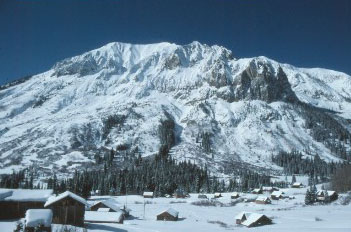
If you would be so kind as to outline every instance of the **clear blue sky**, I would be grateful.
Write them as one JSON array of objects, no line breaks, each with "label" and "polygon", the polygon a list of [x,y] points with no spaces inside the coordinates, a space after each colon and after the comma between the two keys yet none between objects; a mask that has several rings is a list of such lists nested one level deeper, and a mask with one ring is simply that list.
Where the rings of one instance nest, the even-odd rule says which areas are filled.
[{"label": "clear blue sky", "polygon": [[343,0],[285,0],[203,0],[199,1],[189,0],[81,0],[0,0],[0,84],[31,74],[35,74],[47,70],[59,60],[76,55],[114,41],[137,43],[151,43],[163,41],[185,44],[195,40],[211,45],[217,44],[230,48],[236,58],[263,55],[279,61],[302,67],[323,67],[341,71],[351,74],[351,1]]}]

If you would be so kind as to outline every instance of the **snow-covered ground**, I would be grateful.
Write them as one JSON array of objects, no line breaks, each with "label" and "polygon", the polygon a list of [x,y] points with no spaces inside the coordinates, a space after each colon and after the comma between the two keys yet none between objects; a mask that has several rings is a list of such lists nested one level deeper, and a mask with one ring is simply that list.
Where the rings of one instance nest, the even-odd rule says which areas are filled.
[{"label": "snow-covered ground", "polygon": [[[197,206],[190,203],[198,201],[197,194],[190,194],[190,198],[185,199],[163,198],[145,199],[147,202],[144,215],[144,199],[140,196],[133,195],[129,196],[114,197],[115,200],[121,204],[127,203],[128,208],[132,210],[131,217],[122,224],[113,224],[109,223],[101,224],[87,224],[87,230],[90,232],[109,231],[128,232],[188,232],[237,231],[286,231],[293,232],[297,231],[301,232],[308,231],[340,231],[351,232],[351,205],[341,205],[339,200],[327,205],[304,206],[304,198],[306,188],[299,189],[282,189],[286,195],[295,197],[295,199],[272,200],[272,205],[260,205],[253,202],[249,203],[242,202],[232,206],[228,206],[231,201],[230,197],[230,193],[224,193],[222,198],[218,199],[219,206]],[[246,211],[264,214],[273,219],[273,224],[260,227],[248,228],[235,224],[234,217],[242,211]],[[156,215],[169,207],[179,211],[180,220],[175,222],[163,221],[156,221]],[[2,232],[12,232],[16,221],[6,222],[0,221],[0,227]],[[250,199],[258,196],[251,194],[241,194],[241,197]],[[93,197],[90,202],[103,199],[110,198],[109,197]],[[211,198],[214,194],[206,194]]]}]

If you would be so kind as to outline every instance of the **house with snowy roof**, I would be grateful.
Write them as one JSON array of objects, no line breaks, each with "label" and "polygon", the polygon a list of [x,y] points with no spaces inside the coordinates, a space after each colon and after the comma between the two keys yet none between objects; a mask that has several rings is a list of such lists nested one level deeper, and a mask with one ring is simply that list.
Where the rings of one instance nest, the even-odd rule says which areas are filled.
[{"label": "house with snowy roof", "polygon": [[269,197],[264,196],[260,196],[256,198],[255,203],[258,204],[271,204],[271,201]]},{"label": "house with snowy roof", "polygon": [[276,200],[282,199],[284,196],[283,197],[283,192],[281,191],[273,191],[271,194],[271,199]]},{"label": "house with snowy roof", "polygon": [[30,209],[26,211],[26,213],[24,223],[24,231],[27,232],[31,232],[38,231],[35,229],[40,229],[40,231],[51,232],[51,226],[53,214],[51,210],[49,209]]},{"label": "house with snowy roof", "polygon": [[90,208],[91,211],[102,211],[101,209],[106,209],[103,211],[111,212],[116,212],[121,211],[120,209],[120,205],[115,201],[111,199],[107,199],[109,200],[99,201],[94,203]]},{"label": "house with snowy roof", "polygon": [[214,194],[214,198],[218,198],[222,197],[221,193],[217,192]]},{"label": "house with snowy roof", "polygon": [[143,195],[144,198],[153,198],[154,197],[154,193],[152,192],[144,192]]},{"label": "house with snowy roof", "polygon": [[318,191],[317,192],[317,201],[325,201],[326,197],[328,196],[330,201],[334,201],[338,199],[338,195],[336,191],[328,191],[324,190],[320,190]]},{"label": "house with snowy roof", "polygon": [[157,215],[157,220],[168,221],[177,221],[178,219],[179,212],[171,208],[168,209],[164,211],[163,211]]},{"label": "house with snowy roof", "polygon": [[262,194],[263,192],[262,188],[255,188],[257,189],[253,189],[251,193],[256,194]]},{"label": "house with snowy roof", "polygon": [[258,226],[267,225],[272,223],[272,220],[266,216],[267,215],[262,214],[247,212],[241,212],[235,217],[236,223],[236,224],[240,224],[249,227],[253,227]]},{"label": "house with snowy roof", "polygon": [[25,189],[0,189],[0,210],[0,219],[14,219],[21,218],[25,217],[25,214],[28,209],[43,209],[45,203],[49,197],[53,195],[53,190]]},{"label": "house with snowy roof", "polygon": [[77,226],[84,226],[84,218],[85,208],[88,204],[85,199],[69,191],[64,192],[58,195],[50,197],[45,203],[44,207],[53,210],[53,223],[57,224],[61,224]]},{"label": "house with snowy roof", "polygon": [[236,199],[240,197],[238,196],[240,196],[238,192],[233,192],[231,195],[231,199]]},{"label": "house with snowy roof", "polygon": [[90,211],[109,212],[122,212],[124,216],[124,217],[128,217],[130,214],[130,209],[126,207],[119,204],[119,203],[112,199],[109,199],[107,200],[95,202],[90,208]]},{"label": "house with snowy roof", "polygon": [[302,188],[303,186],[304,185],[300,182],[295,182],[290,186],[293,188]]}]

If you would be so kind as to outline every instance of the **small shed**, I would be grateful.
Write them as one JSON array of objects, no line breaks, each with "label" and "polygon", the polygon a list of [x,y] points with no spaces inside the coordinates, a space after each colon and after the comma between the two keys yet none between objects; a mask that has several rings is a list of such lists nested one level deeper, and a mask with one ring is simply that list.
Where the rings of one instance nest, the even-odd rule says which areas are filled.
[{"label": "small shed", "polygon": [[295,182],[290,186],[293,188],[302,188],[303,186],[304,185],[300,182]]},{"label": "small shed", "polygon": [[283,197],[283,192],[281,191],[273,191],[271,194],[271,199],[276,200],[282,199]]},{"label": "small shed", "polygon": [[154,197],[154,193],[152,192],[144,192],[143,195],[144,198],[153,198]]},{"label": "small shed", "polygon": [[326,192],[328,196],[330,201],[334,201],[338,199],[338,195],[336,191],[330,191],[320,190],[318,191],[317,192],[317,200],[320,201],[324,201],[326,197]]},{"label": "small shed", "polygon": [[51,226],[53,214],[51,210],[49,209],[31,209],[26,211],[24,227],[24,231],[27,232],[34,232],[36,228],[40,228],[40,232],[41,231],[51,232]]},{"label": "small shed", "polygon": [[237,192],[233,192],[231,195],[231,199],[236,199],[240,197],[239,193]]},{"label": "small shed", "polygon": [[46,201],[52,194],[54,190],[20,189],[0,189],[0,209],[7,209],[5,210],[0,210],[0,220],[12,219],[16,219],[25,217],[25,214],[28,209],[43,209]]},{"label": "small shed", "polygon": [[255,203],[260,204],[271,204],[271,201],[269,197],[261,196],[257,198],[256,197]]},{"label": "small shed", "polygon": [[252,213],[246,212],[240,212],[237,216],[236,214],[235,221],[236,219],[236,224],[240,224],[247,219],[247,217]]},{"label": "small shed", "polygon": [[84,220],[85,222],[96,223],[116,223],[123,224],[124,219],[124,215],[122,211],[116,212],[110,212],[92,211],[86,211],[84,216]]},{"label": "small shed", "polygon": [[50,198],[48,200],[45,204],[45,208],[50,208],[53,212],[53,223],[58,224],[63,224],[77,226],[84,226],[84,219],[85,207],[88,205],[85,199],[71,192],[67,191],[66,192]]},{"label": "small shed", "polygon": [[250,213],[250,214],[246,216],[246,220],[242,221],[241,224],[247,227],[253,227],[258,226],[267,225],[272,223],[272,220],[265,215],[263,214],[254,213]]},{"label": "small shed", "polygon": [[90,208],[91,211],[100,211],[98,210],[102,208],[105,210],[103,211],[112,212],[116,212],[121,211],[120,208],[121,206],[115,201],[111,199],[107,199],[109,200],[99,201],[93,204]]},{"label": "small shed", "polygon": [[171,208],[169,208],[169,209],[162,212],[157,215],[157,220],[168,221],[177,221],[178,219],[179,212]]},{"label": "small shed", "polygon": [[198,194],[198,198],[201,199],[208,199],[207,195],[203,194]]},{"label": "small shed", "polygon": [[214,198],[218,198],[222,197],[221,193],[217,192],[214,194]]},{"label": "small shed", "polygon": [[262,188],[258,188],[254,189],[251,193],[256,194],[262,194],[263,192]]}]

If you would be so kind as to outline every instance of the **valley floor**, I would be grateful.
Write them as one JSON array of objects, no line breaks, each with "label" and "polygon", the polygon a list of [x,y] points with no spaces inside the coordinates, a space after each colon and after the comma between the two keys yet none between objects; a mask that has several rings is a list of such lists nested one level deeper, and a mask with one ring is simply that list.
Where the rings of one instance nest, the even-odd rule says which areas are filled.
[{"label": "valley floor", "polygon": [[[191,203],[199,200],[196,194],[191,194],[190,198],[185,199],[163,198],[145,199],[148,203],[145,208],[145,216],[144,213],[144,200],[142,196],[114,197],[119,203],[124,204],[127,202],[127,206],[132,210],[131,217],[122,224],[87,224],[87,232],[94,232],[107,231],[128,232],[189,232],[232,231],[287,231],[291,232],[296,231],[302,232],[316,231],[320,232],[327,231],[351,231],[351,205],[341,205],[339,200],[327,205],[304,206],[304,197],[306,188],[299,189],[283,189],[286,195],[295,197],[295,199],[272,200],[272,205],[260,205],[253,202],[247,203],[243,202],[239,203],[234,206],[228,206],[231,201],[230,197],[230,193],[224,193],[222,198],[217,199],[223,206],[196,206]],[[266,215],[273,219],[273,224],[259,227],[248,228],[235,224],[235,216],[242,211],[256,212]],[[176,222],[160,221],[156,221],[156,215],[162,211],[171,208],[179,211],[180,220]],[[7,222],[0,221],[1,232],[12,232],[16,221]],[[250,199],[258,196],[251,194],[242,194],[241,197]],[[93,197],[90,202],[107,198],[107,197]],[[213,194],[208,194],[208,196],[213,196]]]}]

